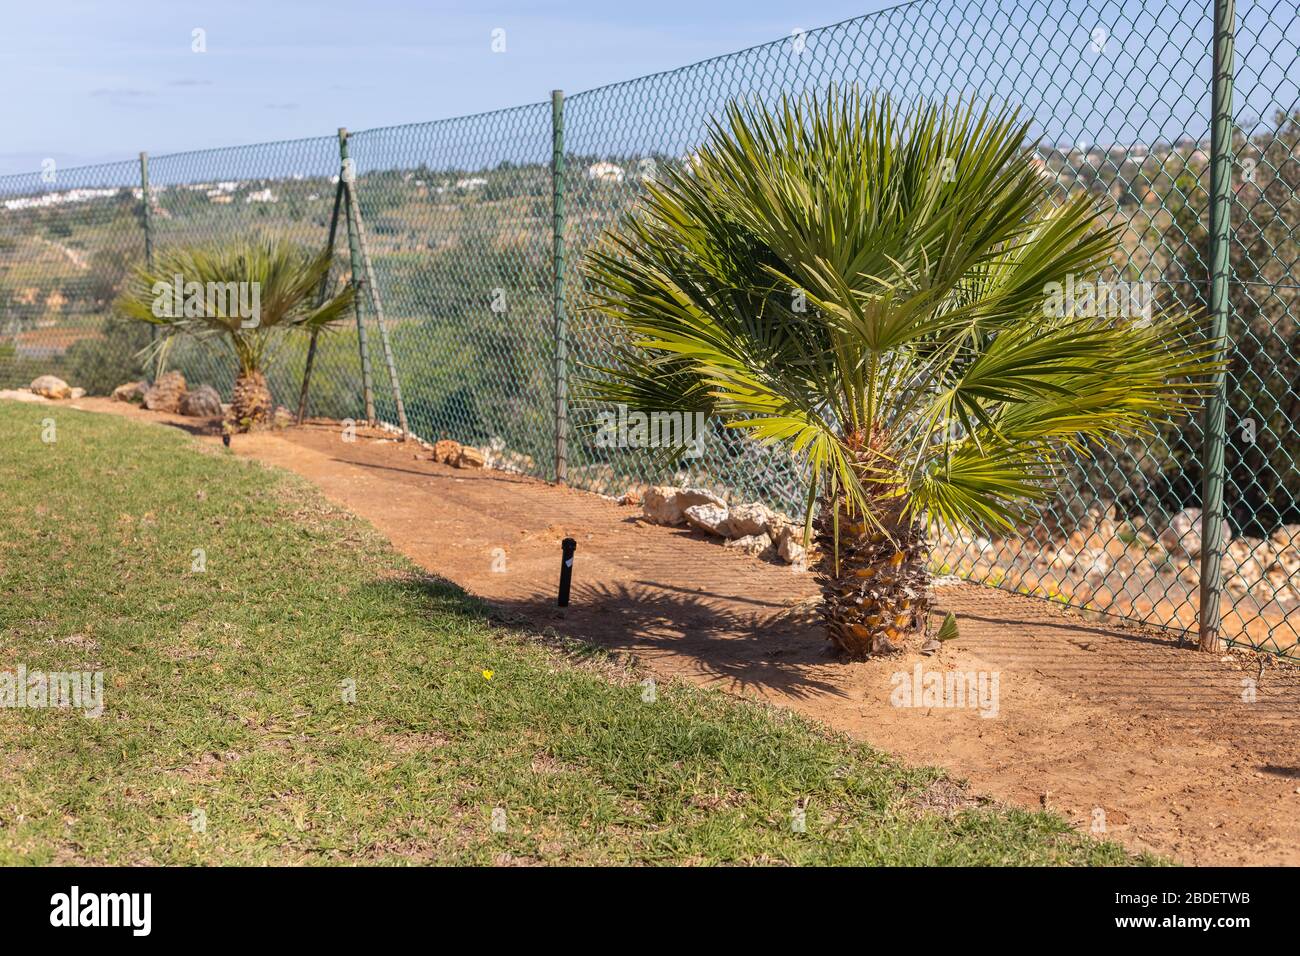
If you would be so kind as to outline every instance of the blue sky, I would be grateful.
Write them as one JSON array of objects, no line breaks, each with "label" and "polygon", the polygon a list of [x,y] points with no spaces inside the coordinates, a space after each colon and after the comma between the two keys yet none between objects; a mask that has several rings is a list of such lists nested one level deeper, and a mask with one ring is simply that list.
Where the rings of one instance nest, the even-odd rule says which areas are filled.
[{"label": "blue sky", "polygon": [[[32,172],[48,157],[62,167],[134,157],[141,148],[155,153],[328,134],[342,124],[355,129],[441,118],[543,100],[553,88],[578,91],[714,56],[891,5],[870,0],[810,0],[797,4],[775,0],[581,0],[529,2],[381,0],[7,0],[0,28],[0,89],[4,89],[5,134],[0,141],[0,173]],[[506,53],[492,53],[492,30],[505,29]],[[191,52],[193,29],[206,31],[206,53]]]},{"label": "blue sky", "polygon": [[[5,91],[0,174],[35,172],[48,157],[60,168],[205,148],[330,135],[342,124],[356,130],[431,120],[544,101],[553,87],[576,93],[785,38],[774,48],[671,78],[573,101],[571,147],[590,153],[689,149],[725,97],[743,89],[765,95],[849,78],[904,98],[974,96],[1022,105],[1035,120],[1034,133],[1054,143],[1127,143],[1205,135],[1209,102],[1210,0],[1093,0],[936,0],[899,9],[891,0],[570,0],[462,0],[44,0],[9,0],[0,18],[0,81]],[[1248,125],[1300,102],[1300,61],[1292,31],[1292,0],[1239,0],[1237,118]],[[808,34],[806,55],[794,56],[790,35],[890,7],[894,11],[839,30]],[[545,130],[519,140],[544,151]],[[496,159],[522,157],[484,140]],[[206,53],[192,51],[194,30],[203,30]],[[495,30],[504,30],[505,53],[492,50]],[[390,162],[389,155],[376,151],[370,162]]]}]

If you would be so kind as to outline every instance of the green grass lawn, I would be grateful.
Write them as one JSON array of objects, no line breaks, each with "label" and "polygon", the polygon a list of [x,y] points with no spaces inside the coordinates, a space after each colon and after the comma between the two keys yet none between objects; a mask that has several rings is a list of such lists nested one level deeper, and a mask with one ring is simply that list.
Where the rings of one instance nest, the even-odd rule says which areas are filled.
[{"label": "green grass lawn", "polygon": [[[1076,835],[1055,815],[982,807],[947,816],[924,809],[937,787],[950,792],[939,772],[902,769],[890,758],[778,711],[685,686],[659,686],[654,702],[643,701],[642,675],[604,657],[496,624],[484,606],[397,556],[368,524],[330,505],[302,481],[165,429],[56,407],[0,403],[0,670],[103,671],[104,712],[94,719],[72,709],[0,708],[0,864],[31,863],[600,863],[1119,864],[1138,862],[1120,848]],[[806,806],[806,832],[791,828],[795,805]],[[43,442],[43,419],[54,419],[56,441]],[[195,548],[204,550],[206,571],[194,572]],[[497,807],[504,809],[505,832],[492,827]]]}]

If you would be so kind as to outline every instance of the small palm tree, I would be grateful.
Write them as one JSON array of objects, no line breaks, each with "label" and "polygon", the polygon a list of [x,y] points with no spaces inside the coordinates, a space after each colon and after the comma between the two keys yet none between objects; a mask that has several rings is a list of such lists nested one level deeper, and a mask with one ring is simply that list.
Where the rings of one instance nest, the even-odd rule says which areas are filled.
[{"label": "small palm tree", "polygon": [[1030,502],[1047,497],[1066,455],[1088,443],[1150,433],[1154,423],[1188,410],[1214,361],[1191,315],[1118,316],[1062,303],[1057,283],[1105,276],[1118,241],[1085,194],[1056,205],[1026,146],[1028,128],[1015,111],[924,105],[902,114],[889,99],[833,90],[821,97],[784,98],[776,109],[733,103],[689,162],[647,185],[645,197],[584,261],[597,312],[623,331],[612,363],[591,373],[584,386],[590,397],[644,411],[704,412],[762,442],[783,444],[809,466],[805,543],[816,537],[824,625],[833,644],[853,657],[888,650],[927,625],[929,533],[937,525],[963,530],[1013,528]]},{"label": "small palm tree", "polygon": [[243,431],[270,418],[273,402],[265,374],[279,339],[291,330],[320,331],[343,319],[354,298],[351,285],[317,305],[328,279],[332,258],[328,250],[315,254],[293,243],[254,237],[211,248],[181,248],[161,253],[152,267],[137,267],[128,277],[126,289],[116,304],[123,315],[154,325],[163,332],[154,347],[163,358],[174,336],[221,340],[230,348],[238,365],[230,417],[234,429]]}]

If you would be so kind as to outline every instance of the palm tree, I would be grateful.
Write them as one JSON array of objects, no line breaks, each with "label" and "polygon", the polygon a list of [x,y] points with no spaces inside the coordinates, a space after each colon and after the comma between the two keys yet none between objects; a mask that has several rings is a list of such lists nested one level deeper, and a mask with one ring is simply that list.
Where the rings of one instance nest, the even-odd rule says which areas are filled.
[{"label": "palm tree", "polygon": [[1052,299],[1058,282],[1104,277],[1118,242],[1086,194],[1056,205],[1026,146],[1028,127],[1014,110],[923,104],[903,113],[887,98],[831,89],[826,95],[782,99],[777,108],[732,103],[688,162],[648,184],[644,197],[585,259],[595,314],[612,321],[621,341],[608,367],[594,369],[583,384],[589,397],[643,411],[703,412],[763,443],[782,443],[806,464],[809,477],[804,542],[816,539],[824,625],[832,644],[852,657],[888,651],[927,626],[929,534],[937,527],[1010,530],[1050,489],[1066,458],[1089,443],[1151,433],[1155,423],[1187,411],[1214,363],[1192,315],[1160,314],[1135,321]]},{"label": "palm tree", "polygon": [[219,339],[230,348],[238,365],[229,420],[235,430],[245,431],[269,418],[274,405],[265,374],[281,336],[294,330],[320,331],[343,319],[354,298],[350,285],[331,298],[323,298],[333,257],[328,249],[316,254],[290,242],[257,237],[210,248],[180,248],[159,254],[152,267],[138,267],[131,273],[117,307],[125,316],[155,325],[163,332],[154,347],[163,358],[173,337],[182,335],[201,340]]}]

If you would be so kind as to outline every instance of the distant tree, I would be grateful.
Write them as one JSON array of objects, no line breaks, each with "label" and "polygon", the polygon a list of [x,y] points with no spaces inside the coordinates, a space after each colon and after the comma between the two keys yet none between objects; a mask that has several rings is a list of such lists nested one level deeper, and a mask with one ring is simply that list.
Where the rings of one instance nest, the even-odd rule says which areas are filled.
[{"label": "distant tree", "polygon": [[[1274,130],[1236,137],[1232,222],[1228,376],[1227,511],[1231,523],[1240,533],[1265,534],[1280,524],[1300,522],[1300,160],[1300,112],[1276,115]],[[1208,194],[1183,176],[1176,183],[1175,226],[1187,239],[1166,269],[1166,305],[1185,308],[1209,302],[1210,258]],[[1166,435],[1173,457],[1158,477],[1157,491],[1169,504],[1198,502],[1202,483],[1201,442],[1180,430]]]}]

